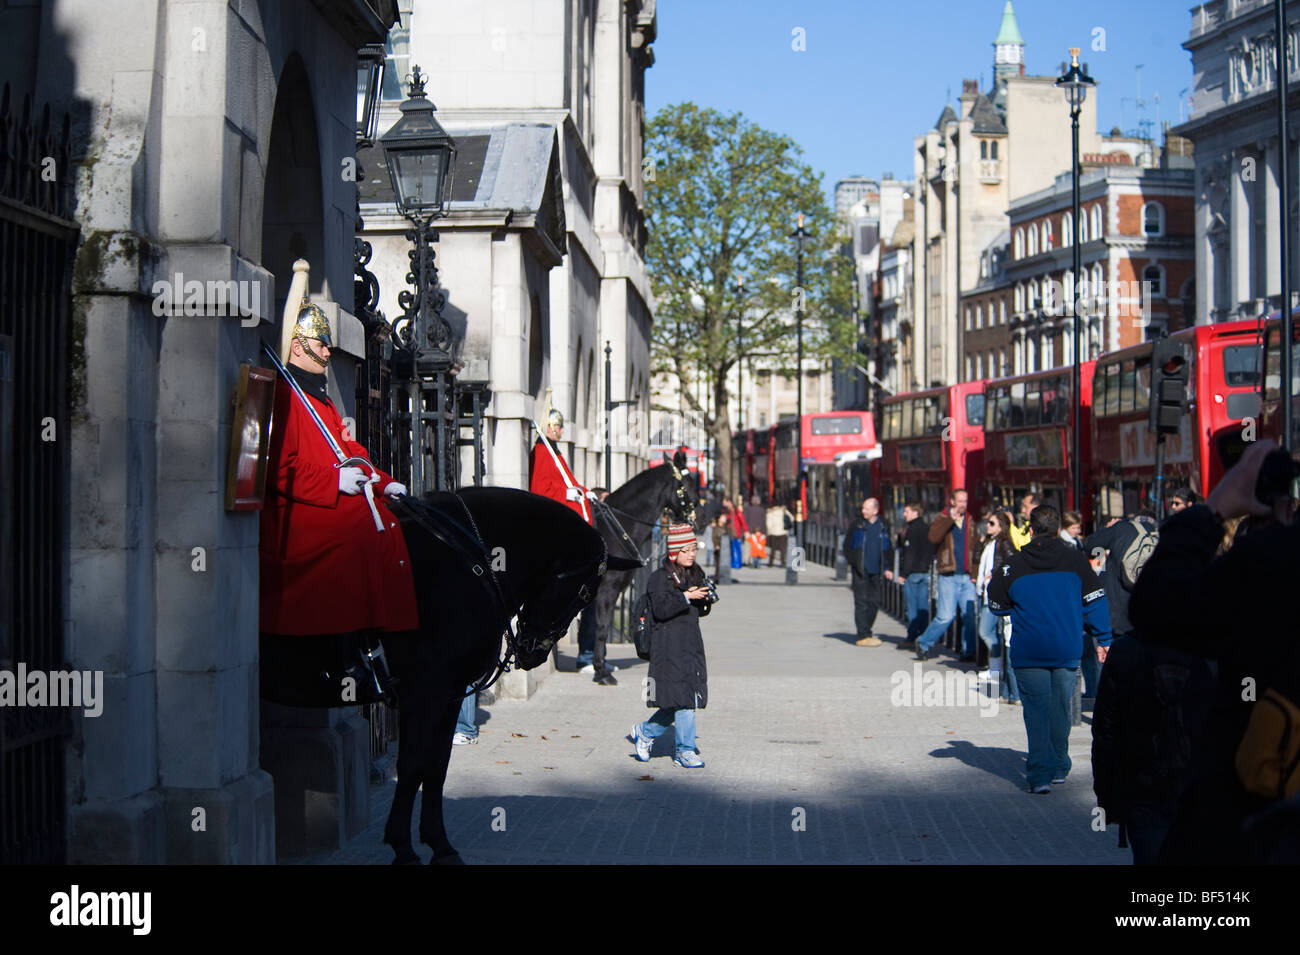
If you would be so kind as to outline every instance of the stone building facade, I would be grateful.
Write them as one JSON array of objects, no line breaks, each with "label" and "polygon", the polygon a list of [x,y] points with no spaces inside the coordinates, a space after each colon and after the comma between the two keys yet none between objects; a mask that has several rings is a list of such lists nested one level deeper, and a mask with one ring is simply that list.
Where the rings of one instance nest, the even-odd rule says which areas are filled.
[{"label": "stone building facade", "polygon": [[[449,302],[444,313],[459,340],[460,382],[488,388],[485,428],[486,483],[527,488],[534,421],[543,419],[547,390],[567,421],[562,448],[578,479],[589,486],[604,484],[605,344],[611,345],[613,400],[634,402],[615,411],[612,421],[612,483],[617,486],[644,467],[648,452],[649,342],[654,309],[644,262],[646,236],[642,155],[645,71],[652,65],[657,23],[653,0],[402,0],[401,21],[388,40],[390,73],[380,114],[380,135],[395,122],[407,88],[395,80],[417,64],[428,74],[427,89],[440,121],[460,147],[449,211],[438,222],[437,262]],[[382,158],[366,161],[367,183],[362,209],[381,289],[380,307],[390,320],[398,316],[397,295],[406,287],[406,222],[395,214]]]},{"label": "stone building facade", "polygon": [[[1195,246],[1196,268],[1195,319],[1197,324],[1251,317],[1280,307],[1281,283],[1280,223],[1281,214],[1279,177],[1284,154],[1288,163],[1291,192],[1290,223],[1296,223],[1297,141],[1300,134],[1300,2],[1287,2],[1288,35],[1284,59],[1289,83],[1288,116],[1290,142],[1284,150],[1278,144],[1276,71],[1277,67],[1274,4],[1260,0],[1217,0],[1192,6],[1190,35],[1183,45],[1192,55],[1194,81],[1191,117],[1175,131],[1195,143]],[[1300,242],[1290,246],[1293,296],[1300,270]]]},{"label": "stone building facade", "polygon": [[[365,354],[359,322],[351,316],[355,184],[339,172],[354,151],[356,50],[383,37],[397,15],[392,0],[208,0],[135,4],[125,25],[118,5],[89,0],[57,0],[0,9],[0,34],[9,46],[5,69],[57,115],[71,115],[71,162],[56,175],[73,192],[80,237],[73,278],[68,420],[57,422],[67,451],[67,543],[50,561],[66,582],[63,629],[66,666],[104,673],[103,713],[75,717],[65,753],[68,862],[249,863],[275,861],[278,834],[309,825],[304,804],[313,787],[324,807],[315,820],[336,843],[366,824],[366,730],[357,710],[323,710],[296,726],[268,724],[258,700],[258,514],[226,511],[224,497],[234,391],[241,363],[261,364],[260,341],[277,339],[281,303],[295,258],[311,262],[310,292],[328,311],[338,346],[331,369],[331,395],[350,410],[355,361]],[[299,748],[329,749],[316,786],[306,786],[270,752],[295,733]],[[213,289],[235,289],[238,309]]]}]

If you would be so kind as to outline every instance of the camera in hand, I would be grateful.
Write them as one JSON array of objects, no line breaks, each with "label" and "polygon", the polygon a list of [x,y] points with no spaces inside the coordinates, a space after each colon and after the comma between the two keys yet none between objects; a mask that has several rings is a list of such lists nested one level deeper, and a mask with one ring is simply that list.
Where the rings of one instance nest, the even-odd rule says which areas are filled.
[{"label": "camera in hand", "polygon": [[705,576],[705,586],[708,592],[707,601],[711,604],[718,602],[720,598],[717,589],[716,581],[713,578]]},{"label": "camera in hand", "polygon": [[1293,481],[1300,476],[1300,464],[1293,459],[1289,450],[1282,448],[1276,448],[1265,457],[1260,469],[1255,488],[1255,495],[1259,501],[1271,507],[1279,499],[1290,496]]}]

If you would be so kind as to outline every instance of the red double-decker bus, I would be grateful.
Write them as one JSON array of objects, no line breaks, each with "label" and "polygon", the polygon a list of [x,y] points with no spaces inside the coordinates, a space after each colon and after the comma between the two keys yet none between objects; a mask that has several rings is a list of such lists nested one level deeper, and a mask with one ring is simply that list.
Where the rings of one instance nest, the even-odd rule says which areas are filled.
[{"label": "red double-decker bus", "polygon": [[[1270,437],[1290,449],[1294,458],[1300,461],[1300,317],[1300,308],[1293,311],[1292,340],[1292,434],[1288,442],[1282,434],[1280,311],[1272,312],[1267,321],[1263,398],[1258,437]],[[1232,456],[1229,448],[1229,467],[1241,453]],[[1247,323],[1255,328],[1257,321],[1252,320]]]},{"label": "red double-decker bus", "polygon": [[1058,510],[1079,510],[1086,528],[1091,517],[1091,497],[1087,492],[1086,463],[1090,460],[1091,440],[1090,421],[1094,360],[1080,365],[1081,390],[1080,429],[1083,470],[1080,502],[1073,499],[1071,459],[1073,445],[1071,367],[1067,366],[1034,373],[992,380],[985,385],[986,404],[984,457],[985,501],[1016,513],[1022,496],[1032,490]]},{"label": "red double-decker bus", "polygon": [[928,518],[946,508],[953,489],[966,488],[973,509],[983,501],[985,397],[983,380],[979,380],[887,397],[882,402],[882,455],[877,467],[878,492],[885,515],[893,528],[903,526],[903,506],[907,500],[915,498]]},{"label": "red double-decker bus", "polygon": [[[1250,320],[1197,326],[1174,333],[1170,338],[1181,343],[1189,364],[1189,399],[1178,434],[1164,437],[1164,487],[1184,486],[1205,497],[1240,454],[1248,437],[1243,420],[1259,415],[1259,325]],[[1157,439],[1149,425],[1153,342],[1149,341],[1104,355],[1096,361],[1092,385],[1090,473],[1098,521],[1131,514],[1154,503]]]}]

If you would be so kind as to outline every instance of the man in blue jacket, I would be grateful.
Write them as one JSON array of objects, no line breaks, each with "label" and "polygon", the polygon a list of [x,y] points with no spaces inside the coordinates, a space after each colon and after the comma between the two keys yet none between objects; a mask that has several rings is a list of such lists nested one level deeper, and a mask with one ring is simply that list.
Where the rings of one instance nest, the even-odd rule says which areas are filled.
[{"label": "man in blue jacket", "polygon": [[1084,647],[1084,628],[1096,639],[1098,660],[1104,662],[1112,635],[1105,591],[1083,552],[1059,540],[1060,516],[1055,508],[1043,504],[1032,511],[1029,519],[1030,541],[993,575],[987,590],[990,610],[998,616],[1010,616],[1013,624],[1010,659],[1021,694],[1028,741],[1028,791],[1037,794],[1051,793],[1051,784],[1063,783],[1072,765],[1068,752],[1071,704]]},{"label": "man in blue jacket", "polygon": [[861,516],[849,526],[843,545],[846,561],[851,571],[851,584],[855,607],[855,621],[858,638],[856,642],[858,646],[877,647],[882,645],[882,641],[873,635],[872,630],[881,600],[881,577],[892,580],[892,571],[886,569],[886,556],[891,548],[889,530],[879,516],[879,501],[873,497],[863,500]]}]

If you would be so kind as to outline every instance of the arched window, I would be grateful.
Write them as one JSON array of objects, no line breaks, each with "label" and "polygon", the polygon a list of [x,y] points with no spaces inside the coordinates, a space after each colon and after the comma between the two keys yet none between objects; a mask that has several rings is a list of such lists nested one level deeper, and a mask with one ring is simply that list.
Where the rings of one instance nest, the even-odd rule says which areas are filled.
[{"label": "arched window", "polygon": [[1083,244],[1089,241],[1088,214],[1088,209],[1081,209],[1081,213],[1079,223],[1079,243]]},{"label": "arched window", "polygon": [[991,143],[990,158],[994,160],[998,160],[998,141],[994,139]]},{"label": "arched window", "polygon": [[1074,290],[1074,275],[1073,271],[1066,271],[1064,275],[1063,290],[1064,304],[1067,305],[1067,313],[1072,314],[1075,299]]},{"label": "arched window", "polygon": [[1095,302],[1094,309],[1104,311],[1107,307],[1102,264],[1098,263],[1092,266],[1090,287],[1091,295]]},{"label": "arched window", "polygon": [[975,326],[977,329],[983,327],[983,318],[982,305],[977,305],[975,311]]},{"label": "arched window", "polygon": [[965,326],[966,330],[972,330],[972,309],[968,306],[965,310]]},{"label": "arched window", "polygon": [[1014,294],[1014,308],[1015,312],[1020,313],[1025,310],[1025,290],[1023,284],[1016,284]]},{"label": "arched window", "polygon": [[980,159],[988,159],[988,142],[984,140],[980,140]]},{"label": "arched window", "polygon": [[1022,229],[1017,229],[1014,236],[1014,258],[1019,259],[1024,257],[1024,234]]},{"label": "arched window", "polygon": [[1071,213],[1067,212],[1062,217],[1062,231],[1061,236],[1062,242],[1062,246],[1070,246],[1073,242],[1073,221]]},{"label": "arched window", "polygon": [[1042,248],[1045,253],[1053,247],[1053,235],[1051,218],[1044,220],[1041,227],[1042,233]]},{"label": "arched window", "polygon": [[1164,234],[1164,210],[1161,204],[1153,201],[1144,205],[1142,212],[1142,233],[1146,236],[1160,236]]},{"label": "arched window", "polygon": [[1006,324],[1007,317],[1006,301],[1004,297],[1000,302],[1000,318],[999,320],[1001,324]]},{"label": "arched window", "polygon": [[1143,271],[1142,276],[1143,283],[1149,288],[1151,297],[1156,298],[1165,298],[1165,280],[1164,269],[1157,264],[1149,264]]},{"label": "arched window", "polygon": [[1027,241],[1027,256],[1032,257],[1038,254],[1038,232],[1036,228],[1031,225],[1028,230]]},{"label": "arched window", "polygon": [[1039,293],[1037,280],[1031,280],[1028,285],[1026,304],[1028,310],[1033,311],[1038,308],[1039,300]]},{"label": "arched window", "polygon": [[1104,231],[1102,218],[1103,208],[1101,203],[1096,203],[1091,207],[1090,214],[1090,235],[1093,240],[1098,240],[1104,238]]}]

